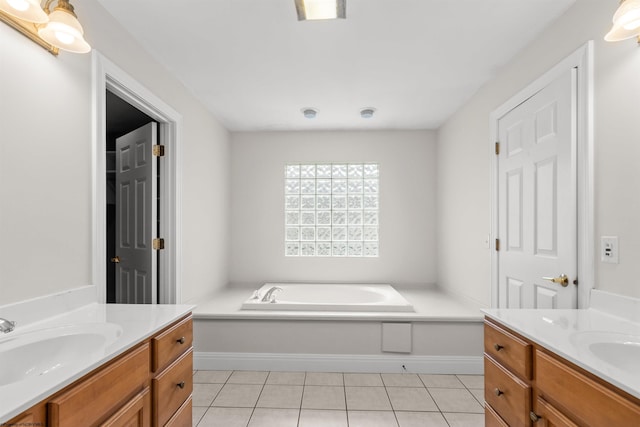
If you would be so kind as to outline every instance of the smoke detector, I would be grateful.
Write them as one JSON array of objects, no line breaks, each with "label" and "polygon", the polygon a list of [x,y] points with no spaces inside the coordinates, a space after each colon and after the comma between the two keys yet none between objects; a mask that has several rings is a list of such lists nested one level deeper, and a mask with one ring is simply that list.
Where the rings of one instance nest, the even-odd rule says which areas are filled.
[{"label": "smoke detector", "polygon": [[314,119],[317,115],[318,111],[316,109],[312,108],[304,108],[301,110],[305,118],[310,119]]},{"label": "smoke detector", "polygon": [[364,119],[369,119],[373,117],[375,110],[376,112],[375,108],[367,107],[368,108],[363,108],[360,112],[361,117]]}]

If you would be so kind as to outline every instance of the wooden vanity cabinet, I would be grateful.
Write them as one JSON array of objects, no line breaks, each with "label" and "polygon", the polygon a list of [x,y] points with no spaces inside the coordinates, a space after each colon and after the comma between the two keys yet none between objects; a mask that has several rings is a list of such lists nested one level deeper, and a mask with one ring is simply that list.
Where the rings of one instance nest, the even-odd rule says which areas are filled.
[{"label": "wooden vanity cabinet", "polygon": [[9,421],[5,425],[33,425],[55,427],[97,426],[106,427],[143,427],[154,426],[191,427],[191,420],[193,379],[192,318],[188,315],[104,365],[95,370],[59,392]]},{"label": "wooden vanity cabinet", "polygon": [[604,427],[640,425],[640,400],[540,346],[531,342],[492,319],[485,318],[485,426],[517,426],[574,427],[579,426]]}]

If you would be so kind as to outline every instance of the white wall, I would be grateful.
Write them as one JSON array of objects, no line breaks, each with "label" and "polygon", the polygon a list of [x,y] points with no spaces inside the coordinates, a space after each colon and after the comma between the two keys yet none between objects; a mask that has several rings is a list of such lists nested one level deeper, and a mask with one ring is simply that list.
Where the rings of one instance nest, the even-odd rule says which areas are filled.
[{"label": "white wall", "polygon": [[[411,285],[434,283],[436,278],[435,241],[435,133],[430,131],[377,131],[373,132],[274,132],[234,133],[232,137],[231,208],[231,236],[230,283],[258,285],[265,281],[310,281],[389,282],[394,284]],[[284,256],[284,167],[287,162],[333,162],[363,161],[380,163],[380,258],[309,258]]]},{"label": "white wall", "polygon": [[[534,42],[498,73],[496,77],[477,92],[472,99],[439,129],[437,157],[438,161],[438,283],[448,290],[476,300],[486,305],[490,305],[490,280],[489,249],[484,247],[484,240],[489,232],[490,159],[489,114],[516,93],[589,40],[595,40],[595,207],[596,235],[616,235],[620,237],[620,265],[596,263],[596,288],[640,298],[640,133],[640,123],[637,118],[640,113],[640,51],[634,39],[618,43],[606,43],[602,39],[611,26],[611,18],[618,5],[618,0],[578,0],[575,5],[553,24]],[[600,249],[598,236],[595,248]]]},{"label": "white wall", "polygon": [[[56,58],[0,22],[0,166],[0,305],[79,287],[91,284],[91,56],[62,53]],[[229,169],[229,136],[208,111],[134,41],[97,2],[81,2],[76,9],[91,45],[139,81],[183,116],[183,300],[188,300],[209,292],[227,282]]]}]

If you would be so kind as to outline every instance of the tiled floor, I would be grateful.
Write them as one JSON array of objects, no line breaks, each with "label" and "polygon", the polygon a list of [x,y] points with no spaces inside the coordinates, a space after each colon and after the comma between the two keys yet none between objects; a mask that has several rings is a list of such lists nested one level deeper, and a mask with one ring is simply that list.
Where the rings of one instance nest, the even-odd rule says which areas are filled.
[{"label": "tiled floor", "polygon": [[193,426],[204,427],[438,427],[480,427],[484,426],[483,391],[483,376],[469,375],[381,374],[293,372],[233,371],[195,371],[194,376],[193,405]]}]

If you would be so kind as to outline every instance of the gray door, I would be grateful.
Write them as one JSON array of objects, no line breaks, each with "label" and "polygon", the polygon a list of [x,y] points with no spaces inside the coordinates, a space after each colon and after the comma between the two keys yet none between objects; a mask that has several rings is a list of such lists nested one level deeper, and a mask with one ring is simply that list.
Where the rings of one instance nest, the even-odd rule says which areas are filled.
[{"label": "gray door", "polygon": [[157,142],[157,123],[150,123],[121,137],[116,139],[116,294],[116,303],[157,303],[156,257],[153,245],[157,215],[156,161],[153,155],[153,147]]}]

